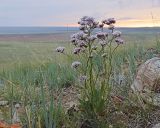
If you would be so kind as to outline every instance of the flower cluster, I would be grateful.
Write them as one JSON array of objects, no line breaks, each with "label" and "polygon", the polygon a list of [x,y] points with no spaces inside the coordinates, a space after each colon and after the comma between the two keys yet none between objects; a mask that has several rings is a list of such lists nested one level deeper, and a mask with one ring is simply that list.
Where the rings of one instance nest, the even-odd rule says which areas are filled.
[{"label": "flower cluster", "polygon": [[[72,52],[75,56],[79,56],[75,58],[82,58],[83,62],[82,64],[80,60],[72,62],[71,67],[72,68],[79,74],[79,84],[85,86],[81,86],[82,92],[81,91],[82,94],[80,98],[80,104],[81,110],[84,110],[89,116],[93,117],[93,114],[89,115],[92,110],[97,117],[96,116],[97,120],[105,110],[106,112],[106,105],[108,102],[108,96],[109,96],[111,92],[109,88],[111,83],[110,81],[113,76],[113,70],[114,68],[112,63],[114,54],[119,46],[124,43],[123,39],[121,37],[121,32],[116,30],[116,32],[114,24],[117,22],[114,18],[110,18],[97,23],[94,18],[91,17],[85,16],[77,23],[80,25],[79,30],[80,28],[80,32],[76,33],[71,36],[71,42],[74,48]],[[59,47],[55,50],[60,53],[64,53],[64,47]],[[101,106],[100,107],[96,105],[95,104],[95,100],[99,102]],[[103,109],[99,111],[99,108]],[[99,93],[97,97],[97,92]],[[87,107],[90,106],[92,107]]]},{"label": "flower cluster", "polygon": [[82,17],[84,18],[80,18],[82,19],[77,23],[80,24],[80,30],[85,31],[83,32],[88,33],[89,31],[87,30],[92,29],[97,28],[97,27],[99,23],[94,20],[94,18],[86,16]]},{"label": "flower cluster", "polygon": [[73,45],[77,46],[83,48],[81,47],[86,47],[87,45],[88,40],[87,37],[88,37],[87,34],[86,34],[83,32],[79,32],[77,33],[72,35],[71,37],[71,41]]},{"label": "flower cluster", "polygon": [[116,24],[116,20],[114,18],[110,18],[102,21],[102,26],[106,25],[104,24],[108,25],[108,29],[113,31],[115,27],[114,26],[115,22]]},{"label": "flower cluster", "polygon": [[116,23],[116,20],[113,18],[109,18],[107,19],[102,21],[103,24],[111,25]]},{"label": "flower cluster", "polygon": [[108,35],[108,33],[102,32],[98,32],[97,34],[97,38],[103,40],[105,40]]},{"label": "flower cluster", "polygon": [[[109,45],[106,44],[113,42],[114,41],[119,45],[124,43],[123,39],[121,39],[121,32],[119,31],[114,31],[115,28],[114,25],[116,22],[117,21],[113,18],[109,18],[100,22],[95,21],[95,19],[91,17],[85,16],[83,17],[82,17],[78,23],[80,25],[79,30],[80,28],[80,32],[76,33],[71,36],[71,41],[74,47],[73,52],[73,54],[77,55],[85,51],[91,52],[91,54],[87,56],[92,59],[93,55],[92,51],[97,51],[98,47],[99,43],[101,47],[105,47]],[[75,69],[81,65],[82,64],[78,61],[76,61],[72,63],[71,67]],[[64,53],[65,48],[63,47],[59,47],[55,50],[60,53]],[[107,56],[107,52],[105,52],[101,54],[102,57],[106,57]],[[106,24],[109,31],[104,31]],[[96,32],[94,32],[94,29],[99,29],[100,27],[100,31]],[[110,31],[111,29],[111,33]],[[109,38],[110,37],[112,38]]]}]

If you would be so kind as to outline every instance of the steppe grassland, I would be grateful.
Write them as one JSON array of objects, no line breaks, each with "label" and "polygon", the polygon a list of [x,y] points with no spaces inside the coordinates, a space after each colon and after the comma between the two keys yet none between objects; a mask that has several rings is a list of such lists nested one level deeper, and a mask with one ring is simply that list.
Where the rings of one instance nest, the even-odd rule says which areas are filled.
[{"label": "steppe grassland", "polygon": [[[12,105],[13,102],[23,101],[24,104],[33,103],[33,102],[39,104],[39,102],[43,102],[42,107],[44,110],[44,106],[43,106],[48,99],[48,95],[52,95],[52,92],[44,92],[43,87],[47,85],[50,89],[55,88],[67,87],[71,85],[75,85],[77,81],[75,78],[76,74],[71,68],[72,60],[76,60],[76,56],[72,55],[72,47],[69,41],[61,41],[63,42],[55,41],[51,42],[43,41],[45,42],[32,41],[26,42],[28,41],[0,41],[0,79],[2,84],[5,83],[5,87],[2,86],[3,90],[0,90],[0,98],[7,100]],[[135,33],[133,34],[129,34],[123,35],[124,41],[125,39],[125,44],[119,48],[118,52],[116,53],[113,61],[113,65],[115,73],[119,73],[127,76],[126,79],[127,82],[125,88],[121,89],[121,91],[119,87],[114,90],[119,92],[117,94],[125,95],[129,88],[133,80],[138,66],[146,60],[154,56],[154,51],[147,51],[148,48],[153,48],[159,51],[160,47],[157,36],[154,34],[143,34]],[[65,53],[67,53],[73,57],[72,59],[66,55],[66,54],[62,55],[56,54],[55,50],[57,46],[64,46],[66,49]],[[62,110],[55,110],[56,116],[62,116]],[[56,123],[64,118],[60,119],[54,116]],[[37,87],[41,89],[40,93],[37,94],[36,89]],[[8,121],[10,118],[9,113],[5,117]],[[53,111],[52,106],[49,111]],[[28,109],[32,107],[32,104]],[[41,114],[46,114],[42,112]],[[40,117],[42,115],[37,115]]]}]

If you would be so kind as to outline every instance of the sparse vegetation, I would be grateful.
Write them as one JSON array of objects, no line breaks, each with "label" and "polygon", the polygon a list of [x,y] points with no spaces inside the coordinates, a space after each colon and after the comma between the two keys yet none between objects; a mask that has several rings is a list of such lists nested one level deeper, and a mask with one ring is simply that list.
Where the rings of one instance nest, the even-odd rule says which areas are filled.
[{"label": "sparse vegetation", "polygon": [[[125,41],[114,54],[110,51],[113,54],[108,54],[108,48],[103,49],[102,53],[98,54],[101,48],[100,46],[96,52],[91,50],[92,46],[96,44],[95,42],[85,48],[89,52],[78,55],[73,55],[72,50],[72,45],[68,42],[58,42],[42,43],[34,42],[30,43],[14,42],[0,42],[0,100],[8,101],[8,107],[0,106],[0,119],[3,118],[7,123],[12,123],[13,115],[15,111],[15,105],[20,104],[20,108],[18,111],[21,125],[27,128],[51,128],[55,127],[60,128],[104,128],[111,127],[116,128],[139,127],[143,128],[145,127],[149,128],[160,121],[160,108],[151,104],[143,102],[142,99],[138,99],[137,96],[131,93],[130,86],[132,83],[138,66],[146,60],[160,54],[160,45],[159,36],[156,37],[152,34],[147,34],[147,36],[143,33],[137,35],[135,34],[122,35]],[[79,60],[81,66],[81,70],[76,71],[71,67],[73,60]],[[62,47],[59,48],[60,52],[66,55],[58,55],[55,50],[59,45],[65,47],[65,53]],[[80,81],[76,78],[80,75],[84,83],[80,85]],[[82,52],[82,49],[74,49],[75,54]],[[99,33],[106,41],[107,36],[103,33]],[[91,31],[95,28],[92,26],[87,34],[91,35]],[[120,45],[113,44],[113,49]],[[103,74],[100,74],[101,71],[107,71]],[[77,96],[76,98],[72,98],[73,94]],[[110,38],[109,43],[111,43],[112,38]],[[69,87],[73,87],[68,92]],[[72,95],[67,97],[67,93]],[[108,56],[104,56],[106,52]],[[75,67],[75,62],[72,67]],[[86,30],[81,28],[82,31]]]}]

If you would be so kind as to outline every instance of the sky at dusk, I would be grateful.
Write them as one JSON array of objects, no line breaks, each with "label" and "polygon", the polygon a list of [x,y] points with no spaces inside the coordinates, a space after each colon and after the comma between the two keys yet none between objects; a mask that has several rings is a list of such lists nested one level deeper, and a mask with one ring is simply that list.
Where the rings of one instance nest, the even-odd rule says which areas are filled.
[{"label": "sky at dusk", "polygon": [[0,26],[76,26],[78,21],[81,17],[86,15],[94,17],[98,20],[102,20],[107,18],[114,17],[117,21],[117,26],[126,27],[143,27],[160,26],[160,0],[0,0]]}]

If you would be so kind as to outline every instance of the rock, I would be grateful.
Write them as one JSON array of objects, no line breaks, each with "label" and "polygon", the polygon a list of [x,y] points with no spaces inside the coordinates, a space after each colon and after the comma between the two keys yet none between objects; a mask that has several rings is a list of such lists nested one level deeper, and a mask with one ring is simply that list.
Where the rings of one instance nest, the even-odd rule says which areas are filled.
[{"label": "rock", "polygon": [[20,123],[20,120],[19,115],[17,111],[15,111],[13,115],[12,122],[13,123]]},{"label": "rock", "polygon": [[160,128],[160,123],[157,124],[151,128]]},{"label": "rock", "polygon": [[18,102],[16,105],[15,103],[14,110],[15,108],[12,119],[12,123],[20,123],[21,122],[19,116],[19,112],[18,111],[20,107],[20,104]]},{"label": "rock", "polygon": [[145,99],[150,102],[153,102],[154,104],[159,106],[160,104],[160,59],[159,57],[155,57],[153,58],[148,60],[143,64],[139,67],[137,72],[136,77],[132,85],[131,86],[132,90],[135,92],[139,92],[142,96]]},{"label": "rock", "polygon": [[160,58],[156,57],[153,58],[148,60],[143,64],[139,67],[136,77],[136,80],[135,78],[134,82],[131,87],[134,91],[144,91],[145,89],[155,91],[159,91],[160,87]]},{"label": "rock", "polygon": [[0,106],[4,106],[8,105],[8,101],[0,101]]},{"label": "rock", "polygon": [[15,108],[18,109],[20,108],[20,104],[18,102],[16,105],[15,103]]}]

